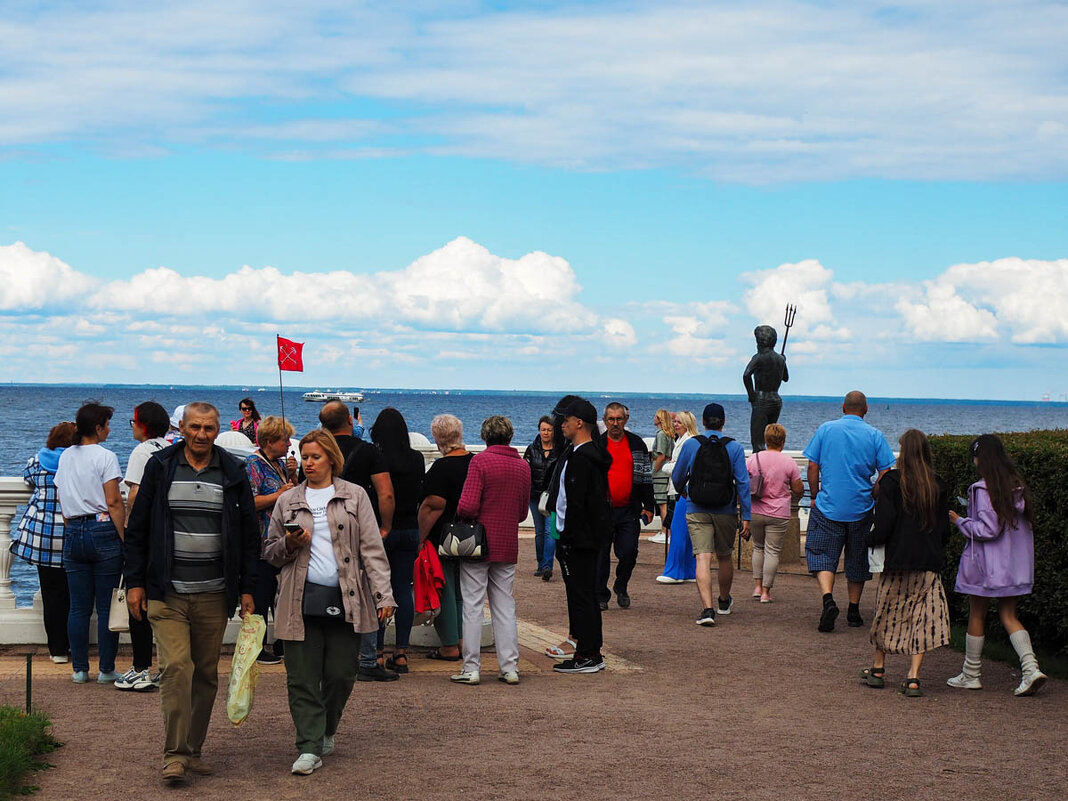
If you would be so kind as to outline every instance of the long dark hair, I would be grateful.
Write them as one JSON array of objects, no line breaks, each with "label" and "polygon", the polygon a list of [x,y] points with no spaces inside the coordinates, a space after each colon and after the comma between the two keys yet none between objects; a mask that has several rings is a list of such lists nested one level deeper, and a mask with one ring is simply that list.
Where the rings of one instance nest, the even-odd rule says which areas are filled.
[{"label": "long dark hair", "polygon": [[900,449],[897,461],[903,505],[905,511],[921,524],[923,531],[935,531],[937,524],[937,520],[939,489],[933,468],[932,452],[927,438],[920,430],[908,429],[899,439]]},{"label": "long dark hair", "polygon": [[73,439],[73,445],[80,445],[83,438],[96,436],[98,427],[106,426],[114,414],[114,408],[94,402],[88,402],[81,407],[76,414],[75,424],[76,430]]},{"label": "long dark hair", "polygon": [[404,416],[395,408],[386,406],[378,415],[370,430],[371,440],[382,453],[391,471],[402,472],[407,472],[411,461],[408,455],[411,451],[409,432]]},{"label": "long dark hair", "polygon": [[254,400],[250,397],[247,397],[239,401],[239,410],[242,405],[250,406],[252,419],[257,422],[261,420],[261,416],[256,407]]},{"label": "long dark hair", "polygon": [[980,476],[985,482],[988,494],[1001,526],[1009,525],[1016,517],[1015,498],[1017,492],[1021,492],[1024,500],[1023,516],[1028,522],[1032,522],[1031,496],[1028,489],[1019,474],[1013,461],[1006,451],[1000,438],[993,434],[984,434],[975,439],[971,446],[971,452],[976,461],[977,470]]}]

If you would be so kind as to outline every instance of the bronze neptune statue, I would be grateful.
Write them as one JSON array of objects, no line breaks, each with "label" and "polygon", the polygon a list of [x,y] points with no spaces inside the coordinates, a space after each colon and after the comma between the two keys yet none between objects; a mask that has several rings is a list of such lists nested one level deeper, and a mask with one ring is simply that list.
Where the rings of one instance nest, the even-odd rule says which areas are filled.
[{"label": "bronze neptune statue", "polygon": [[[743,380],[751,407],[751,440],[753,452],[765,450],[764,430],[767,425],[778,421],[782,406],[782,401],[778,391],[782,381],[789,381],[789,373],[784,355],[774,351],[778,335],[772,326],[761,325],[753,329],[758,351],[751,359],[743,375]],[[787,307],[787,337],[791,323],[793,307]]]}]

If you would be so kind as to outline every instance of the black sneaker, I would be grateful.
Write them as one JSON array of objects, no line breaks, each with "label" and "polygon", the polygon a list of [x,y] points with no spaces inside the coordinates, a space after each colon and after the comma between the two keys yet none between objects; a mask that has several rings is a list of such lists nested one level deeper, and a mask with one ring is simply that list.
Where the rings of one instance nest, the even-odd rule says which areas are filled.
[{"label": "black sneaker", "polygon": [[573,674],[584,673],[594,673],[605,669],[605,664],[603,658],[599,657],[593,658],[576,658],[565,660],[561,662],[553,667],[554,672]]},{"label": "black sneaker", "polygon": [[541,577],[544,582],[550,582],[553,576],[553,572],[551,569],[543,572]]},{"label": "black sneaker", "polygon": [[538,568],[534,573],[534,577],[540,577],[544,574],[544,570],[540,568]]},{"label": "black sneaker", "polygon": [[599,601],[598,603],[600,611],[606,611],[608,608],[608,601]]},{"label": "black sneaker", "polygon": [[375,681],[380,682],[389,682],[399,680],[399,675],[397,672],[390,670],[381,665],[377,665],[372,668],[359,668],[356,681],[367,682]]},{"label": "black sneaker", "polygon": [[820,618],[818,629],[819,632],[830,632],[834,630],[836,618],[838,617],[840,611],[836,603],[832,599],[829,602],[825,603]]},{"label": "black sneaker", "polygon": [[697,625],[709,627],[716,625],[716,611],[712,608],[705,608],[699,615],[696,620]]},{"label": "black sneaker", "polygon": [[727,616],[731,614],[734,606],[733,597],[730,594],[726,600],[717,597],[718,614],[722,616]]},{"label": "black sneaker", "polygon": [[631,604],[630,596],[625,592],[617,592],[616,597],[617,603],[620,608],[625,609],[629,608]]},{"label": "black sneaker", "polygon": [[847,611],[847,623],[849,627],[860,627],[865,625],[858,608],[851,604]]},{"label": "black sneaker", "polygon": [[257,663],[263,665],[277,665],[282,663],[282,657],[277,655],[270,651],[266,650],[262,650],[256,660]]}]

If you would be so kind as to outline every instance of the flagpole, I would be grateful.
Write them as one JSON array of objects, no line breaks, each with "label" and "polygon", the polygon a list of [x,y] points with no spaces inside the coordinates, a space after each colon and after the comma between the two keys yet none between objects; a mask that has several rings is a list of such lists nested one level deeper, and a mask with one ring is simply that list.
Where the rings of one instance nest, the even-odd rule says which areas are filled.
[{"label": "flagpole", "polygon": [[284,397],[282,379],[282,373],[280,353],[280,335],[276,333],[276,360],[278,364],[281,414],[284,429],[285,420],[284,405]]}]

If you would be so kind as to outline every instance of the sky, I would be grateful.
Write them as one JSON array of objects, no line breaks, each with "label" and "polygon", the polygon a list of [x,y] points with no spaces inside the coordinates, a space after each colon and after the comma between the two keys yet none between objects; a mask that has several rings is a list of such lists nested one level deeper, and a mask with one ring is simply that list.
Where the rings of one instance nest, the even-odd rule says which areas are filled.
[{"label": "sky", "polygon": [[874,396],[1035,400],[1068,396],[1068,6],[1059,2],[671,2],[294,2],[61,3],[0,0],[0,381],[272,385],[277,380],[275,334],[305,343],[305,372],[286,383],[309,386],[738,393],[757,324],[776,325],[782,342],[785,304],[798,307],[785,349],[792,377],[783,394],[838,395],[856,387]]}]

